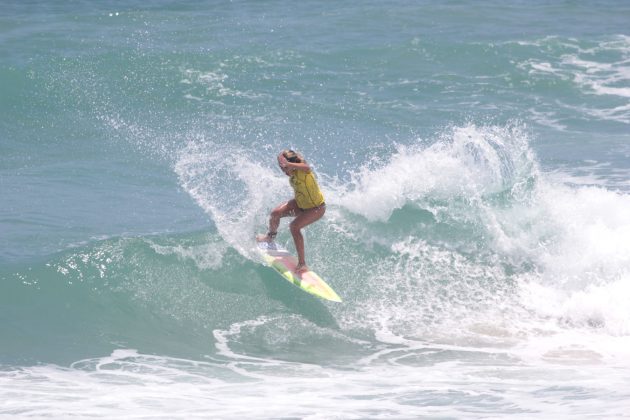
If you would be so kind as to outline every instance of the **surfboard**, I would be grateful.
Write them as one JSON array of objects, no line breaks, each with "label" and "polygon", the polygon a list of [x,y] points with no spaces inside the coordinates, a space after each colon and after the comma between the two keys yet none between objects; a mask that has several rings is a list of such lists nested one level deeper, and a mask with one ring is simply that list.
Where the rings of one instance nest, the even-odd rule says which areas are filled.
[{"label": "surfboard", "polygon": [[280,274],[286,280],[305,291],[321,298],[336,302],[342,301],[335,291],[318,275],[314,272],[310,270],[296,274],[295,269],[297,265],[297,258],[280,245],[274,242],[257,242],[257,248],[262,257],[264,262]]}]

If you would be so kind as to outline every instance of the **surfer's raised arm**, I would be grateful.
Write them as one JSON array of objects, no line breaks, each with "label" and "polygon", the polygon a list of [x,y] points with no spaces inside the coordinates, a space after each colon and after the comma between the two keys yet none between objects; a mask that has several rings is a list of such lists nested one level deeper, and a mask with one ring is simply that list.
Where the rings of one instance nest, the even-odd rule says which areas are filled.
[{"label": "surfer's raised arm", "polygon": [[285,157],[283,153],[278,154],[278,162],[281,168],[282,169],[295,170],[299,170],[305,172],[310,172],[311,168],[309,164],[305,161],[303,157],[300,156],[301,160],[299,161],[290,161]]}]

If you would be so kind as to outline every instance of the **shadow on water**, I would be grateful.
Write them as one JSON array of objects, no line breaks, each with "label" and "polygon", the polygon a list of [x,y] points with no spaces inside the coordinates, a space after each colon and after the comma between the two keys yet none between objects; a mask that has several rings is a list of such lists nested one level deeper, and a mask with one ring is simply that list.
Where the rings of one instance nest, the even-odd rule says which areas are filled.
[{"label": "shadow on water", "polygon": [[[262,284],[268,297],[279,302],[291,311],[299,314],[311,322],[320,327],[339,329],[337,322],[321,299],[306,292],[291,284],[269,267],[261,267],[256,271],[260,277]],[[341,304],[332,302],[330,304]]]}]

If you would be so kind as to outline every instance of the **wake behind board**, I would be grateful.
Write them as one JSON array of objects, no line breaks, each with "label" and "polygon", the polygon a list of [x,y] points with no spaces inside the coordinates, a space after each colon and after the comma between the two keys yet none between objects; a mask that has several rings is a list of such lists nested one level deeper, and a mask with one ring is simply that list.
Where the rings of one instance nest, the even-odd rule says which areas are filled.
[{"label": "wake behind board", "polygon": [[280,245],[274,242],[257,242],[257,248],[266,263],[280,274],[285,279],[305,291],[321,298],[341,303],[341,299],[331,287],[313,271],[307,271],[299,273],[294,272],[297,265],[297,258],[292,255],[284,248]]}]

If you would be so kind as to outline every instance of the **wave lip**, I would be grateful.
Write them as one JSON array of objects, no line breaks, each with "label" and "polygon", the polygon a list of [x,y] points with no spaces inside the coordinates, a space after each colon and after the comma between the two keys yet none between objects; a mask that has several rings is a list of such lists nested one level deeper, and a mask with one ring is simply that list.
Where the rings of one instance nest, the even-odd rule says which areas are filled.
[{"label": "wave lip", "polygon": [[515,187],[528,176],[535,176],[536,170],[533,154],[528,145],[528,138],[521,126],[514,124],[503,127],[469,124],[462,127],[455,127],[441,135],[437,142],[427,147],[419,146],[398,146],[397,150],[385,163],[378,167],[364,166],[354,174],[349,187],[338,188],[335,192],[336,201],[343,207],[370,220],[387,220],[395,210],[408,203],[427,203],[427,198],[444,201],[463,199],[469,202]]}]

